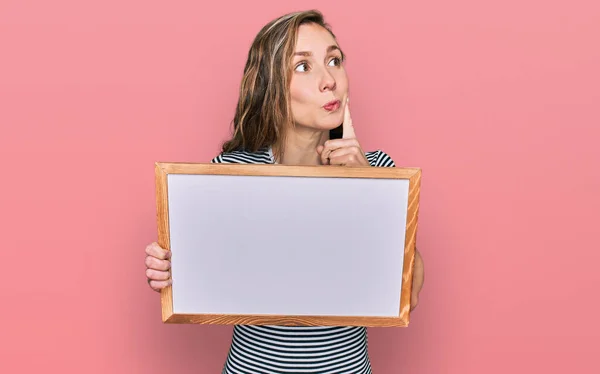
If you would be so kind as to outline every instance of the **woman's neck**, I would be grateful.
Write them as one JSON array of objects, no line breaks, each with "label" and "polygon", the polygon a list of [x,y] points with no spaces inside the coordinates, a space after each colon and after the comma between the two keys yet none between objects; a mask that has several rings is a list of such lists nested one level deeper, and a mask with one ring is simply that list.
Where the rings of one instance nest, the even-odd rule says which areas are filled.
[{"label": "woman's neck", "polygon": [[[329,131],[322,131],[318,132],[312,131],[303,133],[298,131],[291,130],[287,134],[282,158],[277,160],[277,163],[289,165],[321,165],[321,160],[319,155],[317,152],[317,147],[329,139]],[[276,144],[273,148],[274,155],[277,157],[279,147]]]}]

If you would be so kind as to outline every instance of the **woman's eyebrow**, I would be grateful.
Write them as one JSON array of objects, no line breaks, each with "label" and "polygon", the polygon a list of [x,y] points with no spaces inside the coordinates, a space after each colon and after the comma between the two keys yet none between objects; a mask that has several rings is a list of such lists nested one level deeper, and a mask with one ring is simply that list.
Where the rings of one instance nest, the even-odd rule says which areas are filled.
[{"label": "woman's eyebrow", "polygon": [[[312,52],[306,51],[300,51],[293,54],[296,56],[312,56]],[[338,50],[341,52],[340,48],[336,45],[332,45],[327,48],[327,53],[332,52],[330,51]]]}]

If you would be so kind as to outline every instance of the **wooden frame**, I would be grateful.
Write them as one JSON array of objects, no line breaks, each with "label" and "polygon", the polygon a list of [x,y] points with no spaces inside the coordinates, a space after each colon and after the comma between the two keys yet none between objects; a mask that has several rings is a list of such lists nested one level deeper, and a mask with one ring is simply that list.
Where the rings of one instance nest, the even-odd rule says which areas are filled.
[{"label": "wooden frame", "polygon": [[[222,164],[157,162],[155,165],[158,242],[162,248],[171,249],[171,239],[169,209],[169,175],[209,175],[291,177],[300,178],[335,178],[400,179],[408,181],[408,195],[403,253],[398,254],[403,257],[402,268],[400,305],[397,305],[398,315],[389,316],[305,315],[245,314],[233,314],[175,313],[173,305],[173,287],[177,287],[177,282],[161,291],[162,319],[165,323],[219,324],[228,325],[240,324],[302,326],[338,326],[343,325],[385,327],[405,327],[409,324],[413,269],[415,256],[415,248],[418,219],[421,173],[420,168],[348,167],[316,166],[295,166],[264,164]],[[173,274],[178,270],[174,267]]]}]

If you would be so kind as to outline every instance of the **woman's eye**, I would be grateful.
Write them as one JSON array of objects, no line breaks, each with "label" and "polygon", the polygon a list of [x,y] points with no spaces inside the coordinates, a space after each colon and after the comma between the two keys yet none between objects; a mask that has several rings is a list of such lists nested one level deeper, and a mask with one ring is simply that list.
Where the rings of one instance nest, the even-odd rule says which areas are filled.
[{"label": "woman's eye", "polygon": [[340,64],[340,59],[336,57],[334,58],[330,61],[330,65],[332,61],[333,63],[334,61],[334,65],[332,66],[339,66]]},{"label": "woman's eye", "polygon": [[[296,68],[295,70],[298,71],[306,71],[308,68],[306,63],[300,63]],[[301,68],[305,67],[304,68],[304,69]]]}]

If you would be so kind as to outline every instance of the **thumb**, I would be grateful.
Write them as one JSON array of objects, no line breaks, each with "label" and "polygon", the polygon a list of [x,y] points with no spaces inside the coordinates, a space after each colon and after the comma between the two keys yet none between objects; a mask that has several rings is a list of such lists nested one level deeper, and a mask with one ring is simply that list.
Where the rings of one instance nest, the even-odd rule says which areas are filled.
[{"label": "thumb", "polygon": [[323,145],[319,145],[316,150],[319,155],[321,155],[323,151],[324,147]]}]

